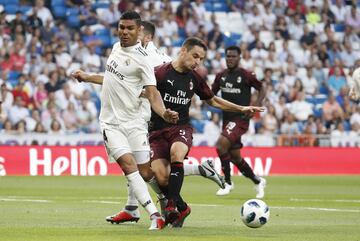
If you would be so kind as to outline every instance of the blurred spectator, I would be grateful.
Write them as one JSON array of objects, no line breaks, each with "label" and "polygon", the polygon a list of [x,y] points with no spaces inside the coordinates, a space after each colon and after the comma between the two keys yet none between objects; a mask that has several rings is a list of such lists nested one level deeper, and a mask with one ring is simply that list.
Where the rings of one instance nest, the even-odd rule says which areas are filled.
[{"label": "blurred spectator", "polygon": [[3,122],[3,127],[0,131],[0,133],[5,134],[14,134],[14,129],[12,124],[10,120],[5,120],[4,124]]},{"label": "blurred spectator", "polygon": [[215,112],[211,112],[211,118],[210,120],[206,120],[204,126],[204,133],[206,133],[208,144],[210,146],[214,146],[217,140],[217,139],[221,132],[220,125],[220,118],[219,114]]},{"label": "blurred spectator", "polygon": [[284,17],[282,16],[280,17],[278,17],[275,23],[274,29],[275,33],[275,39],[282,39],[286,40],[290,39],[290,35],[288,29],[287,23]]},{"label": "blurred spectator", "polygon": [[331,12],[334,14],[336,23],[343,23],[345,20],[346,13],[346,9],[344,5],[344,1],[342,0],[335,0],[335,4],[332,4],[330,7]]},{"label": "blurred spectator", "polygon": [[78,122],[77,115],[74,104],[72,102],[68,102],[68,104],[67,108],[63,111],[61,115],[63,120],[64,120],[64,124],[67,132],[71,133],[76,132],[76,131],[78,127]]},{"label": "blurred spectator", "polygon": [[66,83],[65,82],[62,86],[62,89],[55,92],[56,104],[60,109],[60,110],[64,110],[68,108],[69,103],[72,103],[74,106],[76,110],[77,106],[77,102],[74,95],[71,91],[70,86]]},{"label": "blurred spectator", "polygon": [[40,111],[35,109],[31,111],[31,116],[26,117],[25,120],[26,127],[26,131],[31,132],[35,130],[37,123],[41,121]]},{"label": "blurred spectator", "polygon": [[54,55],[56,62],[57,66],[66,69],[71,65],[72,61],[72,59],[70,55],[65,50],[63,46],[59,45],[56,48],[55,57]]},{"label": "blurred spectator", "polygon": [[341,52],[340,55],[341,60],[344,64],[344,66],[349,68],[349,67],[353,66],[356,60],[356,59],[360,58],[360,52],[356,53],[353,51],[351,43],[347,41],[345,41],[344,44],[344,48]]},{"label": "blurred spectator", "polygon": [[114,3],[115,2],[110,1],[109,6],[108,8],[103,10],[101,15],[100,16],[101,21],[100,21],[106,28],[113,27],[117,28],[118,22],[120,18],[120,13],[116,7]]},{"label": "blurred spectator", "polygon": [[293,114],[290,114],[286,116],[285,120],[286,121],[281,124],[280,129],[281,134],[290,134],[288,135],[300,134],[299,126],[298,125],[295,121],[295,118]]},{"label": "blurred spectator", "polygon": [[301,46],[305,49],[309,49],[313,47],[314,47],[315,43],[316,34],[314,32],[310,31],[307,25],[304,25],[303,30],[303,35],[300,39]]},{"label": "blurred spectator", "polygon": [[267,113],[263,116],[262,122],[262,126],[261,133],[263,134],[270,135],[275,134],[278,128],[278,121],[275,115],[275,109],[273,105],[269,105],[267,109]]},{"label": "blurred spectator", "polygon": [[292,21],[289,26],[289,33],[292,39],[299,41],[303,35],[304,33],[303,27],[303,23],[300,15],[299,14],[295,14],[292,20]]},{"label": "blurred spectator", "polygon": [[284,95],[280,95],[279,97],[279,101],[278,101],[274,103],[275,113],[276,118],[279,120],[283,119],[284,111],[287,109],[286,104],[286,97]]},{"label": "blurred spectator", "polygon": [[275,21],[276,21],[276,16],[273,12],[271,7],[271,3],[267,3],[266,5],[265,3],[265,11],[262,15],[263,26],[266,30],[271,31],[273,30]]},{"label": "blurred spectator", "polygon": [[305,95],[303,91],[299,91],[296,96],[296,97],[295,101],[291,102],[289,105],[290,114],[291,112],[295,117],[297,121],[306,121],[311,114],[312,116],[313,112],[312,105],[309,103],[305,101]]},{"label": "blurred spectator", "polygon": [[335,68],[335,72],[333,75],[329,76],[328,81],[328,85],[330,89],[333,93],[335,95],[337,95],[338,94],[340,89],[343,87],[347,86],[347,83],[345,77],[341,75],[340,68],[338,67]]},{"label": "blurred spectator", "polygon": [[25,104],[24,101],[23,101],[21,96],[16,96],[15,99],[14,104],[8,110],[8,117],[12,125],[14,125],[20,121],[20,120],[24,120],[25,118],[29,116],[29,111],[25,106],[24,108]]},{"label": "blurred spectator", "polygon": [[64,134],[64,130],[63,132],[62,127],[60,123],[57,119],[52,119],[50,126],[50,128],[49,133],[52,134]]},{"label": "blurred spectator", "polygon": [[[44,0],[35,0],[35,4],[33,8],[29,10],[30,15],[32,13],[35,19],[36,17],[34,16],[36,16],[41,19],[42,24],[43,23],[47,23],[48,21],[52,23],[51,25],[53,25],[53,17],[50,11],[47,7],[44,6]],[[36,24],[36,27],[40,26]]]},{"label": "blurred spectator", "polygon": [[329,0],[324,0],[323,9],[322,7],[321,13],[327,16],[328,22],[329,23],[335,23],[335,16],[333,12],[331,11],[329,3]]},{"label": "blurred spectator", "polygon": [[320,23],[321,19],[321,17],[318,10],[317,6],[314,5],[310,7],[310,11],[307,13],[306,17],[307,23],[311,25],[315,25],[319,23]]},{"label": "blurred spectator", "polygon": [[213,29],[209,32],[207,38],[208,42],[214,41],[216,44],[217,48],[218,48],[222,45],[223,41],[223,35],[221,31],[220,32],[220,28],[219,24],[215,24]]},{"label": "blurred spectator", "polygon": [[101,61],[100,56],[95,52],[95,48],[96,47],[93,46],[89,47],[89,53],[84,55],[82,61],[84,67],[87,72],[91,72],[98,73],[100,70],[101,65]]},{"label": "blurred spectator", "polygon": [[336,100],[334,95],[330,93],[328,96],[327,101],[325,101],[322,107],[323,116],[326,123],[327,122],[331,122],[334,118],[335,114],[334,114],[335,112],[339,113],[340,116],[343,116],[343,111],[341,107],[337,101]]},{"label": "blurred spectator", "polygon": [[359,34],[360,32],[360,13],[355,4],[354,3],[351,7],[350,13],[348,13],[345,20],[345,24],[353,28],[355,32]]},{"label": "blurred spectator", "polygon": [[38,133],[47,133],[46,129],[45,128],[41,122],[37,122],[36,124],[33,132]]},{"label": "blurred spectator", "polygon": [[302,82],[304,89],[305,93],[309,95],[314,95],[317,93],[318,87],[318,83],[316,79],[314,78],[313,74],[313,70],[311,67],[307,67],[306,70],[306,75],[302,78]]},{"label": "blurred spectator", "polygon": [[59,76],[57,71],[52,71],[51,73],[50,71],[50,76],[49,83],[48,81],[45,85],[45,88],[48,93],[51,92],[55,92],[61,89],[65,81],[59,79]]},{"label": "blurred spectator", "polygon": [[34,100],[34,104],[36,109],[43,109],[48,96],[47,92],[45,88],[45,84],[41,81],[40,81],[38,82],[37,83],[37,87],[34,93],[34,97],[33,95]]}]

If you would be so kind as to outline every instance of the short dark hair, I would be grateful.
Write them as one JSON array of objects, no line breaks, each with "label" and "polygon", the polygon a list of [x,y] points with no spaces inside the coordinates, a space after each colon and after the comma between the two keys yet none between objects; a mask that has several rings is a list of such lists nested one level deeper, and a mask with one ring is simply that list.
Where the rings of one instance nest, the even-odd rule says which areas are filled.
[{"label": "short dark hair", "polygon": [[241,55],[241,49],[237,46],[230,46],[225,49],[225,54],[230,50],[234,50],[238,52],[239,55]]},{"label": "short dark hair", "polygon": [[206,51],[207,51],[207,46],[205,42],[199,38],[195,37],[190,37],[186,39],[185,40],[182,45],[182,47],[185,47],[188,51],[192,49],[194,46],[198,46],[202,48]]},{"label": "short dark hair", "polygon": [[149,21],[144,21],[146,20],[142,21],[142,25],[144,28],[143,30],[145,34],[151,34],[152,37],[156,36],[155,35],[155,28],[156,30],[154,23],[153,23]]},{"label": "short dark hair", "polygon": [[141,25],[142,21],[141,20],[141,16],[135,11],[127,11],[125,12],[121,15],[120,20],[133,20],[135,21],[137,25]]}]

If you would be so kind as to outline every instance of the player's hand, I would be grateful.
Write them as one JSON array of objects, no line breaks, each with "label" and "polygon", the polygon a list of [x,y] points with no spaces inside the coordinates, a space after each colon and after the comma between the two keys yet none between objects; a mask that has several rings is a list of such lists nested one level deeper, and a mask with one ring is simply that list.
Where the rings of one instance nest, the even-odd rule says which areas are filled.
[{"label": "player's hand", "polygon": [[146,98],[146,92],[144,88],[141,92],[140,96],[138,97],[145,98]]},{"label": "player's hand", "polygon": [[85,71],[79,70],[77,70],[71,74],[71,77],[75,79],[80,82],[87,82],[87,80],[89,76],[89,75],[84,72]]},{"label": "player's hand", "polygon": [[167,122],[174,124],[176,124],[179,119],[179,115],[178,112],[170,110],[171,109],[166,109],[166,110],[163,114],[163,119]]},{"label": "player's hand", "polygon": [[349,92],[349,96],[351,100],[356,101],[360,100],[360,98],[359,94],[357,94],[354,87],[352,87]]},{"label": "player's hand", "polygon": [[242,112],[245,114],[250,116],[257,112],[261,112],[265,111],[265,107],[251,106],[246,106],[248,107],[243,107]]}]

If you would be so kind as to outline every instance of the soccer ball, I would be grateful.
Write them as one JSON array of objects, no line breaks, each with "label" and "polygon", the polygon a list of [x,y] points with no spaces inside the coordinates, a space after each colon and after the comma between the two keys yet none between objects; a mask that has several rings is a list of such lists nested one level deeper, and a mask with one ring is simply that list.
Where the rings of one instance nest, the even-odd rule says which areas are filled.
[{"label": "soccer ball", "polygon": [[242,220],[246,226],[253,228],[258,228],[264,225],[268,222],[270,214],[270,212],[269,208],[265,202],[261,200],[257,199],[250,199],[243,204],[241,208],[240,215]]}]

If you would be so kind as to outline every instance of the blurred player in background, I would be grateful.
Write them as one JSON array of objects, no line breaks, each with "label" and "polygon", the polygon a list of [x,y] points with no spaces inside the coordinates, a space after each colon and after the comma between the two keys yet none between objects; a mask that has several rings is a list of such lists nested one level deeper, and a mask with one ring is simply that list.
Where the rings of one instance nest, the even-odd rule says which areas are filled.
[{"label": "blurred player in background", "polygon": [[[164,104],[156,88],[156,80],[154,74],[153,68],[146,52],[138,41],[138,36],[141,31],[141,19],[138,13],[131,11],[124,13],[120,19],[118,31],[120,41],[114,45],[111,53],[107,61],[105,75],[89,75],[81,71],[76,71],[72,76],[80,81],[91,82],[101,82],[103,85],[101,93],[101,100],[100,123],[105,144],[109,157],[114,158],[123,171],[127,179],[129,190],[134,193],[137,199],[150,215],[151,223],[150,230],[160,229],[164,227],[164,221],[157,209],[151,198],[144,180],[149,180],[153,175],[150,168],[149,155],[150,150],[147,135],[147,125],[141,114],[141,102],[139,96],[141,95],[143,87],[154,111],[158,114],[167,122],[177,123],[178,117],[178,113],[164,108]],[[139,169],[142,174],[140,176]]]},{"label": "blurred player in background", "polygon": [[[182,227],[184,221],[191,211],[190,207],[184,201],[180,194],[183,182],[184,174],[183,162],[189,151],[192,145],[192,137],[193,129],[190,124],[189,111],[191,99],[195,94],[212,106],[227,111],[239,112],[249,115],[259,111],[263,111],[263,107],[250,107],[239,106],[214,95],[208,86],[205,80],[196,70],[204,59],[206,55],[207,47],[203,41],[194,37],[190,37],[185,40],[176,59],[170,63],[163,64],[155,68],[155,74],[157,81],[157,87],[163,99],[165,106],[179,113],[179,120],[176,124],[164,122],[156,112],[152,112],[150,128],[151,165],[160,186],[167,187],[168,193],[166,194],[168,201],[165,211],[165,221],[175,227]],[[170,173],[167,171],[170,164]]]},{"label": "blurred player in background", "polygon": [[356,101],[360,100],[360,60],[358,60],[355,65],[354,68],[353,74],[352,75],[352,79],[353,83],[349,93],[350,98],[355,101]]},{"label": "blurred player in background", "polygon": [[[222,132],[216,144],[218,154],[221,160],[222,168],[225,178],[225,188],[219,189],[216,195],[227,195],[234,187],[233,183],[231,182],[230,163],[231,162],[239,169],[244,176],[252,180],[256,186],[256,198],[263,198],[264,194],[264,189],[267,181],[263,178],[256,176],[251,168],[240,155],[240,150],[242,147],[241,136],[247,132],[249,125],[249,119],[253,116],[248,114],[225,111],[223,113],[223,125]],[[265,95],[265,91],[260,81],[256,78],[255,73],[251,72],[239,67],[241,52],[240,48],[236,46],[232,46],[225,49],[227,69],[217,74],[214,82],[212,86],[212,91],[216,94],[220,89],[222,98],[228,101],[244,106],[250,106],[251,92],[252,87],[258,91],[258,96],[256,105],[260,107]]]}]

